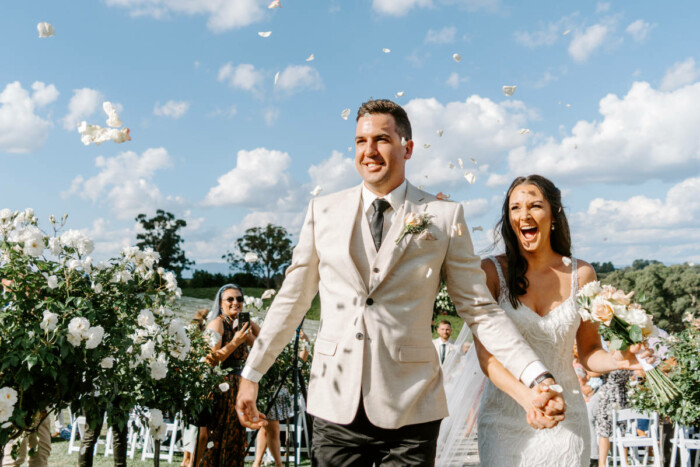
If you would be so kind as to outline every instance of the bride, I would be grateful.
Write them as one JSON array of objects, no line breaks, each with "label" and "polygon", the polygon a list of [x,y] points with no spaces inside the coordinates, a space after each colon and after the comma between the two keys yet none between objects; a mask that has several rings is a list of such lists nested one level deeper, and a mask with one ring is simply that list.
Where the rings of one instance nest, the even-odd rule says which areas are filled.
[{"label": "bride", "polygon": [[[590,450],[589,429],[586,408],[573,367],[573,344],[577,344],[581,363],[592,372],[605,373],[618,369],[640,367],[631,351],[626,352],[623,359],[617,359],[603,349],[596,325],[590,322],[582,322],[577,310],[576,291],[586,283],[596,280],[596,274],[590,264],[571,257],[571,242],[568,224],[561,202],[561,194],[551,181],[539,175],[516,178],[508,189],[497,229],[505,244],[506,254],[482,260],[489,289],[562,388],[567,407],[564,421],[547,423],[546,416],[536,411],[530,404],[530,390],[507,371],[476,339],[467,356],[447,361],[444,370],[450,417],[443,422],[438,445],[437,465],[449,465],[458,458],[458,445],[470,433],[478,407],[478,441],[480,462],[483,467],[498,466],[588,466]],[[475,376],[479,365],[489,380],[485,382]],[[480,393],[480,406],[475,402]],[[646,351],[641,356],[650,357]]]}]

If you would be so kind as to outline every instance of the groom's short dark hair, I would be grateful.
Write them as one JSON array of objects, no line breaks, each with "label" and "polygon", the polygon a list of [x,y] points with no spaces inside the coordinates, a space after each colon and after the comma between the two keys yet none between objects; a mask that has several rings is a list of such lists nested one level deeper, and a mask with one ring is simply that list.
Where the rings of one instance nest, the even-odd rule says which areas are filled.
[{"label": "groom's short dark hair", "polygon": [[390,100],[386,99],[380,99],[374,100],[372,99],[363,103],[358,110],[356,120],[357,121],[366,114],[388,114],[394,117],[398,134],[408,141],[412,139],[412,131],[410,122],[406,112],[401,106]]}]

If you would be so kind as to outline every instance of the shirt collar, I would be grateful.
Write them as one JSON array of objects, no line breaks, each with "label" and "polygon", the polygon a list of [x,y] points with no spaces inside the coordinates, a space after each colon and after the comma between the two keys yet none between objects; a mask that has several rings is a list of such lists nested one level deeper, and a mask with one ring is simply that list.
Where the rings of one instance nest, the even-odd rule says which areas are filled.
[{"label": "shirt collar", "polygon": [[[381,197],[390,203],[392,209],[396,212],[403,204],[406,198],[407,186],[407,180],[404,179],[403,183],[397,187],[391,192],[386,195]],[[369,190],[363,182],[362,186],[362,190],[363,212],[368,213],[374,200],[380,197]]]}]

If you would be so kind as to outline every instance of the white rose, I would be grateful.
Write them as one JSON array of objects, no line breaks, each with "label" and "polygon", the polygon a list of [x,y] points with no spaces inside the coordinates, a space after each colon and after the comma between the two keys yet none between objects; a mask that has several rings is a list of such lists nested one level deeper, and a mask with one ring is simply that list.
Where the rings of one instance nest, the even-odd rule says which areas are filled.
[{"label": "white rose", "polygon": [[39,327],[45,331],[52,331],[56,329],[58,322],[58,315],[47,310],[43,311],[43,319]]},{"label": "white rose", "polygon": [[1,403],[0,404],[0,423],[3,423],[3,428],[5,428],[4,422],[8,422],[6,421],[9,420],[12,415],[14,408],[14,407],[7,404]]},{"label": "white rose", "polygon": [[104,328],[101,326],[96,326],[94,327],[90,327],[87,332],[87,336],[86,349],[92,349],[97,347],[102,341],[104,334]]},{"label": "white rose", "polygon": [[159,380],[164,378],[167,374],[168,369],[167,362],[166,358],[164,354],[160,354],[158,359],[152,361],[149,365],[151,373],[151,377],[155,380]]},{"label": "white rose", "polygon": [[229,383],[225,382],[222,383],[218,385],[221,392],[227,392],[230,388],[230,387]]},{"label": "white rose", "polygon": [[76,259],[70,259],[66,264],[67,268],[72,271],[82,267],[82,263],[80,260]]},{"label": "white rose", "polygon": [[99,283],[93,283],[92,286],[93,290],[98,294],[102,293],[103,289],[103,288],[102,284],[98,282]]},{"label": "white rose", "polygon": [[151,310],[147,309],[142,309],[139,313],[138,320],[138,324],[144,328],[152,326],[155,324],[155,319],[153,314]]},{"label": "white rose", "polygon": [[113,368],[114,360],[114,358],[110,357],[106,357],[102,359],[100,364],[103,369],[109,369]]},{"label": "white rose", "polygon": [[150,409],[149,412],[149,427],[152,429],[156,428],[163,424],[163,417],[162,412],[158,409]]},{"label": "white rose", "polygon": [[59,238],[55,237],[51,237],[49,240],[48,245],[49,249],[53,255],[58,256],[62,251],[62,250]]},{"label": "white rose", "polygon": [[68,333],[67,335],[67,339],[69,343],[75,347],[77,347],[81,345],[82,339],[80,336],[72,333]]},{"label": "white rose", "polygon": [[0,389],[0,404],[6,404],[13,407],[16,403],[18,394],[16,390],[10,387],[4,387]]},{"label": "white rose", "polygon": [[27,256],[37,257],[44,253],[45,246],[43,234],[39,231],[35,231],[33,225],[31,230],[29,227],[22,236],[24,241],[24,246],[23,251]]},{"label": "white rose", "polygon": [[214,347],[216,345],[221,341],[222,337],[219,333],[212,329],[208,329],[204,331],[203,336],[206,341],[209,345],[210,347]]},{"label": "white rose", "polygon": [[74,317],[70,322],[68,326],[68,332],[80,338],[85,338],[87,332],[90,327],[90,324],[87,318],[81,317]]},{"label": "white rose", "polygon": [[47,280],[47,284],[50,289],[54,289],[58,287],[58,279],[56,275],[54,275],[48,276],[45,272],[45,276]]},{"label": "white rose", "polygon": [[0,223],[7,223],[11,218],[13,214],[11,210],[6,208],[0,210]]},{"label": "white rose", "polygon": [[174,336],[178,334],[183,331],[184,331],[184,325],[180,319],[176,318],[171,321],[169,325],[168,332],[170,335]]},{"label": "white rose", "polygon": [[141,356],[143,359],[148,360],[153,359],[155,356],[155,342],[151,340],[147,340],[141,347]]},{"label": "white rose", "polygon": [[249,252],[245,254],[244,261],[247,263],[253,263],[257,262],[259,258],[258,257],[257,253],[253,252]]},{"label": "white rose", "polygon": [[578,293],[579,296],[584,296],[589,298],[593,298],[596,295],[602,291],[599,281],[592,281],[583,286]]}]

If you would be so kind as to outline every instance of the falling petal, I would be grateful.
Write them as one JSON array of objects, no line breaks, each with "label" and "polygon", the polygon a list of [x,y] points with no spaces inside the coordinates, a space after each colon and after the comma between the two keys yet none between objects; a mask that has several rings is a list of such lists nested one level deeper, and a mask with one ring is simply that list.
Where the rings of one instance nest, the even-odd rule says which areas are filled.
[{"label": "falling petal", "polygon": [[387,48],[382,48],[382,52],[386,53],[387,54],[391,52],[391,50]]},{"label": "falling petal", "polygon": [[225,382],[222,383],[218,385],[221,392],[227,392],[230,388],[230,387],[229,383]]},{"label": "falling petal", "polygon": [[461,62],[462,58],[460,54],[456,53],[454,53],[452,57],[454,60],[454,61],[458,63]]},{"label": "falling petal", "polygon": [[568,35],[571,31],[568,29],[564,31],[563,31],[562,35],[564,36]]},{"label": "falling petal", "polygon": [[115,128],[121,127],[123,125],[116,110],[111,102],[105,101],[103,104],[103,109],[108,116],[108,120],[106,122],[108,126]]},{"label": "falling petal", "polygon": [[477,160],[474,158],[470,158],[471,161],[476,165],[478,165]]},{"label": "falling petal", "polygon": [[315,57],[313,53],[311,54],[310,54],[308,58],[304,61],[308,62],[312,61],[316,58]]},{"label": "falling petal", "polygon": [[480,231],[481,232],[483,231],[483,227],[481,226],[474,226],[476,227],[472,227],[472,232]]},{"label": "falling petal", "polygon": [[37,24],[37,29],[39,33],[39,38],[44,38],[51,37],[55,35],[55,31],[53,27],[50,23],[46,22],[41,22]]},{"label": "falling petal", "polygon": [[448,168],[453,169],[455,167],[453,163],[451,162],[448,163]]},{"label": "falling petal", "polygon": [[258,32],[258,34],[260,37],[267,38],[271,36],[272,31],[266,31],[264,32]]},{"label": "falling petal", "polygon": [[471,172],[467,171],[464,176],[465,178],[470,184],[474,184],[475,182],[475,175]]},{"label": "falling petal", "polygon": [[280,73],[279,70],[275,75],[274,80],[274,84],[276,87],[279,77]]},{"label": "falling petal", "polygon": [[571,265],[572,261],[569,257],[565,257],[565,255],[562,259],[563,264],[567,266]]},{"label": "falling petal", "polygon": [[279,0],[273,0],[268,6],[269,9],[280,8],[281,8],[281,1]]},{"label": "falling petal", "polygon": [[430,277],[432,274],[432,268],[428,268],[428,270],[426,274],[426,278],[430,278]]},{"label": "falling petal", "polygon": [[525,128],[522,129],[520,129],[519,132],[521,135],[529,134],[531,131],[529,129]]},{"label": "falling petal", "polygon": [[344,120],[348,120],[348,118],[350,114],[350,110],[348,107],[341,112],[341,116]]},{"label": "falling petal", "polygon": [[563,388],[561,385],[557,384],[554,384],[549,386],[549,389],[560,394],[563,393]]},{"label": "falling petal", "polygon": [[441,192],[439,192],[436,196],[437,199],[442,200],[447,200],[451,197],[450,196],[449,194],[445,194]]},{"label": "falling petal", "polygon": [[437,131],[437,135],[440,137],[442,137],[442,136],[444,132],[442,129],[438,129]]},{"label": "falling petal", "polygon": [[273,289],[269,289],[265,290],[261,297],[263,300],[271,298],[275,295],[276,291]]},{"label": "falling petal", "polygon": [[431,147],[431,145],[427,143],[425,143],[424,146],[425,149],[427,149]]},{"label": "falling petal", "polygon": [[214,447],[214,443],[213,441],[209,441],[207,444],[207,448],[210,449]]},{"label": "falling petal", "polygon": [[503,86],[502,89],[504,94],[509,97],[513,95],[516,90],[517,86],[513,85],[514,86]]},{"label": "falling petal", "polygon": [[423,176],[426,178],[426,179],[430,177],[426,174],[426,175]]},{"label": "falling petal", "polygon": [[458,164],[461,169],[463,169],[464,165],[462,159],[460,158],[458,158]]},{"label": "falling petal", "polygon": [[314,196],[318,196],[322,191],[322,187],[319,185],[318,185],[309,193]]},{"label": "falling petal", "polygon": [[403,97],[405,93],[404,91],[400,91],[398,92],[397,92],[395,96],[398,97]]},{"label": "falling petal", "polygon": [[245,254],[244,261],[247,263],[253,263],[258,261],[258,255],[254,252],[248,252]]},{"label": "falling petal", "polygon": [[351,152],[352,152],[352,147],[348,147],[348,151]]},{"label": "falling petal", "polygon": [[406,146],[407,142],[404,136],[403,138],[402,136],[401,140],[401,144],[402,146]]},{"label": "falling petal", "polygon": [[97,125],[91,125],[84,121],[78,125],[78,130],[81,136],[81,141],[86,147],[92,143],[99,145],[107,141],[111,140],[116,143],[122,143],[131,140],[130,131],[128,128],[115,129],[117,128],[103,128]]},{"label": "falling petal", "polygon": [[569,104],[568,102],[566,105],[567,108],[570,108],[571,106],[570,102]]},{"label": "falling petal", "polygon": [[421,190],[425,187],[423,185],[419,185],[417,188],[420,190]]}]

